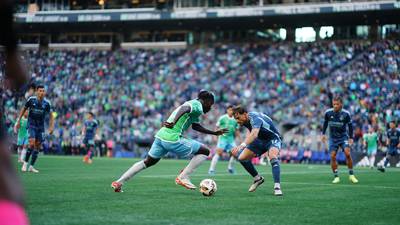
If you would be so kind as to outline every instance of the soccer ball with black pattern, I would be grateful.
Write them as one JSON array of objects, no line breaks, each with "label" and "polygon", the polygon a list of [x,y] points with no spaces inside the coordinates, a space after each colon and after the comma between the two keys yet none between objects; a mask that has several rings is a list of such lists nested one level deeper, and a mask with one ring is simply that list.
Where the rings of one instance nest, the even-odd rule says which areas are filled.
[{"label": "soccer ball with black pattern", "polygon": [[214,195],[217,190],[217,185],[215,181],[211,179],[205,179],[201,181],[199,187],[200,185],[200,192],[205,196],[210,196]]}]

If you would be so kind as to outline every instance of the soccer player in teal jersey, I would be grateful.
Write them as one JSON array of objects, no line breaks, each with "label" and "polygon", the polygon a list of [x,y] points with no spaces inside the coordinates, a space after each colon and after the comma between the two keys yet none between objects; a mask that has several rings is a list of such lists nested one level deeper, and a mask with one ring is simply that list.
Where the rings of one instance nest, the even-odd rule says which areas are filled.
[{"label": "soccer player in teal jersey", "polygon": [[[209,174],[211,175],[215,174],[216,165],[219,159],[223,154],[224,151],[230,154],[230,152],[235,145],[235,137],[239,137],[239,127],[240,127],[236,121],[233,117],[233,106],[229,105],[227,108],[227,113],[223,115],[218,119],[217,126],[219,128],[224,128],[228,130],[228,133],[225,134],[218,137],[218,142],[216,152],[212,159],[209,170]],[[231,155],[228,165],[228,172],[232,174],[234,173],[233,163],[235,159]]]},{"label": "soccer player in teal jersey", "polygon": [[363,143],[367,148],[367,154],[369,159],[369,163],[371,170],[374,166],[375,160],[375,158],[377,151],[378,136],[377,134],[372,126],[370,126],[367,133],[363,135]]},{"label": "soccer player in teal jersey", "polygon": [[221,129],[214,131],[204,128],[200,123],[200,116],[209,112],[214,102],[214,95],[208,91],[203,90],[198,93],[198,98],[186,102],[174,110],[162,127],[155,135],[155,139],[146,158],[136,163],[130,168],[116,181],[112,182],[111,186],[115,192],[122,192],[122,185],[131,178],[141,171],[156,164],[163,156],[169,152],[175,153],[179,156],[184,157],[194,155],[188,164],[175,179],[176,184],[192,190],[196,189],[195,185],[191,183],[189,176],[206,160],[210,152],[209,148],[197,141],[188,139],[183,137],[183,133],[191,126],[195,130],[202,133],[220,136],[228,131],[225,129]]},{"label": "soccer player in teal jersey", "polygon": [[18,130],[17,128],[17,124],[15,124],[14,128],[14,132],[17,133],[17,144],[18,158],[18,162],[24,162],[28,140],[27,122],[28,120],[28,111],[26,111],[20,121],[19,128]]}]

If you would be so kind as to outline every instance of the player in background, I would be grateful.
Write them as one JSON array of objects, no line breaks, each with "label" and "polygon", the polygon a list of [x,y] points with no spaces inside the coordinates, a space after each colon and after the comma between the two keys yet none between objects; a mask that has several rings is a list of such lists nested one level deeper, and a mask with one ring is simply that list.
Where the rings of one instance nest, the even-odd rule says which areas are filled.
[{"label": "player in background", "polygon": [[329,149],[331,156],[331,166],[334,176],[334,180],[331,182],[335,184],[340,182],[340,179],[338,175],[338,166],[336,158],[337,152],[340,148],[343,150],[346,157],[346,163],[348,167],[349,173],[349,180],[353,183],[358,183],[358,181],[354,175],[353,168],[353,163],[350,152],[350,147],[353,143],[353,128],[350,113],[342,108],[343,106],[342,99],[339,95],[333,98],[333,108],[328,109],[325,113],[322,134],[322,140],[325,144],[327,139],[325,134],[328,127],[329,127]]},{"label": "player in background", "polygon": [[249,192],[253,192],[256,191],[257,187],[264,182],[264,178],[260,176],[251,161],[253,157],[260,156],[267,152],[272,168],[272,172],[274,183],[274,195],[279,196],[283,195],[280,184],[280,175],[279,152],[281,148],[281,137],[279,132],[273,123],[270,117],[262,113],[254,112],[248,112],[243,106],[237,106],[233,108],[233,114],[238,124],[246,127],[250,132],[241,144],[233,149],[232,153],[239,161],[246,170],[254,179],[253,184],[249,187]]},{"label": "player in background", "polygon": [[363,143],[364,145],[367,149],[367,154],[369,161],[370,168],[372,169],[374,168],[375,158],[377,151],[378,138],[378,134],[377,134],[372,126],[371,125],[368,129],[368,133],[364,134],[363,137]]},{"label": "player in background", "polygon": [[[53,133],[54,127],[54,119],[53,115],[51,111],[51,105],[49,101],[45,97],[45,89],[43,85],[38,85],[36,88],[36,95],[29,98],[26,103],[24,107],[21,111],[16,124],[16,129],[20,128],[21,119],[27,110],[29,110],[28,121],[29,146],[26,153],[25,160],[21,169],[24,173],[27,171],[37,173],[40,172],[33,167],[38,157],[42,142],[44,141],[45,123],[45,117],[48,113],[50,120],[48,131],[50,135]],[[32,154],[32,158],[29,165],[29,159]]]},{"label": "player in background", "polygon": [[176,184],[178,184],[188,189],[195,190],[196,186],[190,182],[190,176],[207,158],[210,152],[208,147],[194,140],[187,139],[183,137],[183,133],[191,126],[195,130],[202,133],[220,136],[228,131],[225,129],[221,129],[214,131],[209,130],[200,125],[200,116],[209,112],[214,102],[214,95],[208,91],[203,90],[198,93],[198,98],[186,102],[174,110],[167,120],[167,121],[163,123],[163,127],[156,133],[155,138],[147,157],[143,160],[136,163],[129,169],[116,181],[112,182],[111,186],[115,192],[121,192],[124,183],[141,171],[154,165],[168,152],[172,152],[182,157],[186,157],[190,155],[194,155],[188,164],[175,179]]},{"label": "player in background", "polygon": [[[217,163],[219,159],[223,154],[225,152],[230,154],[231,149],[236,146],[235,141],[235,137],[239,137],[239,126],[236,121],[233,117],[233,106],[229,105],[227,108],[227,113],[221,116],[218,120],[216,125],[218,129],[227,129],[229,132],[218,137],[218,141],[216,151],[211,161],[210,167],[208,173],[214,176]],[[234,175],[234,170],[233,165],[235,158],[231,155],[228,165],[228,172]]]},{"label": "player in background", "polygon": [[400,131],[397,127],[396,129],[396,125],[395,121],[391,121],[389,124],[389,128],[387,132],[387,141],[386,143],[388,147],[387,153],[384,160],[384,165],[379,167],[378,168],[379,171],[384,172],[385,172],[385,168],[386,168],[391,158],[392,157],[396,157],[394,156],[398,155],[398,151],[400,148]]},{"label": "player in background", "polygon": [[83,157],[83,162],[91,164],[94,153],[95,140],[94,139],[98,129],[97,129],[99,124],[97,120],[95,119],[94,118],[94,114],[90,111],[87,115],[87,120],[85,120],[84,125],[82,129],[82,136],[84,137],[82,142],[82,146],[83,148],[87,148],[87,154]]},{"label": "player in background", "polygon": [[28,111],[26,111],[20,121],[19,128],[18,130],[16,125],[15,123],[14,129],[14,133],[16,133],[18,137],[17,138],[17,146],[18,158],[18,162],[24,162],[25,157],[26,153],[26,150],[28,142],[27,126],[28,116]]}]

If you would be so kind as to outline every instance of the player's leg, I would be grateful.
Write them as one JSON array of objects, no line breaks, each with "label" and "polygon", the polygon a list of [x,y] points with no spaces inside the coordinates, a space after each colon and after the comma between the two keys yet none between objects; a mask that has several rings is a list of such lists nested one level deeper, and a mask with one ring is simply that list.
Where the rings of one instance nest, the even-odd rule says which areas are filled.
[{"label": "player's leg", "polygon": [[214,155],[211,161],[210,166],[208,173],[211,175],[213,175],[214,174],[216,170],[216,166],[219,159],[222,156],[223,152],[223,148],[218,147],[220,146],[218,143],[218,146]]},{"label": "player's leg", "polygon": [[183,186],[188,189],[196,189],[196,186],[192,184],[190,180],[190,176],[207,158],[210,153],[210,149],[206,146],[194,140],[181,139],[179,144],[174,148],[175,153],[181,156],[186,156],[190,154],[194,154],[188,165],[185,167],[175,180],[176,184]]},{"label": "player's leg", "polygon": [[349,172],[349,180],[353,183],[358,183],[358,181],[354,175],[353,166],[353,162],[350,152],[350,147],[348,146],[347,145],[344,149],[344,153],[346,158],[346,162]]},{"label": "player's leg", "polygon": [[35,143],[36,141],[34,137],[31,137],[31,133],[34,131],[29,131],[30,135],[28,147],[23,164],[22,168],[20,169],[24,172],[28,171],[29,162],[30,156],[31,156],[33,152],[35,147]]},{"label": "player's leg", "polygon": [[338,166],[336,158],[337,153],[337,149],[332,149],[334,148],[330,149],[331,153],[330,151],[331,161],[331,168],[334,175],[334,181],[333,179],[332,183],[339,183],[340,181],[338,174]]},{"label": "player's leg", "polygon": [[22,148],[20,159],[22,163],[23,161],[24,163],[26,154],[27,150],[28,144],[28,139],[26,138],[24,138]]},{"label": "player's leg", "polygon": [[371,149],[373,150],[369,151],[369,165],[372,170],[374,167],[376,155],[377,150],[375,149]]},{"label": "player's leg", "polygon": [[269,148],[268,155],[272,168],[272,172],[274,183],[274,193],[276,196],[280,196],[283,195],[280,184],[280,168],[279,157],[280,141],[273,141],[273,143],[271,147]]},{"label": "player's leg", "polygon": [[34,166],[37,160],[39,153],[40,147],[41,149],[42,139],[35,139],[35,147],[32,153],[32,156],[29,168],[29,172],[37,173],[39,172],[38,170],[34,168]]},{"label": "player's leg", "polygon": [[168,152],[162,145],[162,141],[156,138],[153,143],[149,152],[146,158],[145,159],[135,163],[116,181],[112,182],[111,186],[114,190],[116,192],[122,192],[122,185],[141,171],[154,165]]},{"label": "player's leg", "polygon": [[264,177],[260,176],[254,165],[253,165],[251,161],[253,157],[254,157],[258,154],[255,153],[259,151],[257,143],[253,143],[258,141],[256,140],[241,152],[238,153],[237,158],[240,163],[244,168],[253,178],[253,182],[249,188],[249,192],[254,192],[263,182],[264,184]]},{"label": "player's leg", "polygon": [[230,143],[232,144],[227,145],[224,150],[225,152],[229,153],[230,157],[229,159],[228,166],[228,173],[233,174],[235,173],[234,167],[233,166],[235,161],[235,157],[231,155],[230,155],[231,151],[235,145],[233,144],[235,143]]}]

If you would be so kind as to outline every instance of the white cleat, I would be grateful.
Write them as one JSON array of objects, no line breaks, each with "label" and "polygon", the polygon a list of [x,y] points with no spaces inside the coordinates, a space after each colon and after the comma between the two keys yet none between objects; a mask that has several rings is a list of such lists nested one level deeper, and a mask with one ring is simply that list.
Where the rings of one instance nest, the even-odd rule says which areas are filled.
[{"label": "white cleat", "polygon": [[191,182],[188,178],[181,178],[179,175],[177,178],[176,176],[175,183],[178,185],[180,185],[186,188],[187,189],[191,190],[195,190],[197,187],[193,184]]},{"label": "white cleat", "polygon": [[21,170],[23,172],[27,172],[28,168],[27,170],[28,166],[28,163],[24,162],[23,163]]},{"label": "white cleat", "polygon": [[275,189],[274,187],[274,195],[277,196],[282,196],[283,194],[280,188],[276,187]]},{"label": "white cleat", "polygon": [[39,173],[39,170],[36,169],[32,166],[29,167],[29,172],[38,173]]},{"label": "white cleat", "polygon": [[251,192],[257,191],[256,190],[258,187],[259,186],[264,183],[264,178],[261,176],[259,179],[254,181],[253,183],[250,187],[248,191]]}]

